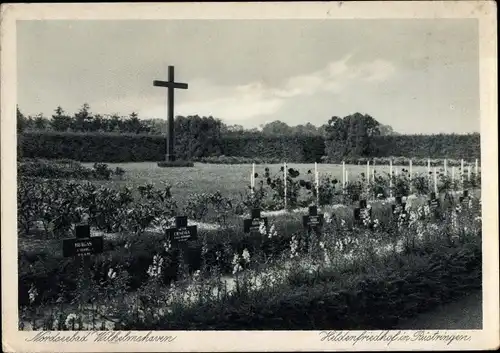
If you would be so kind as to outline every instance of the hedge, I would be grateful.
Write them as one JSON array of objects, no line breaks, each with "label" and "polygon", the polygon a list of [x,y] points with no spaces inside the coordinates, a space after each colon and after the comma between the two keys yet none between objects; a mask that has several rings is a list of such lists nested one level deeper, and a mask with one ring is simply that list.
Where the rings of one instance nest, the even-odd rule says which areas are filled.
[{"label": "hedge", "polygon": [[[157,135],[102,133],[98,132],[90,133],[34,131],[28,131],[18,135],[18,153],[21,157],[55,159],[66,158],[84,162],[123,162],[160,161],[164,160],[166,146],[165,137]],[[319,161],[324,152],[324,143],[322,138],[314,136],[299,136],[265,137],[250,134],[242,137],[238,136],[225,136],[221,138],[222,150],[221,154],[226,156],[257,157],[273,160],[277,159],[298,162]],[[190,159],[190,155],[194,156],[196,151],[189,151],[189,147],[180,144],[182,140],[178,139],[175,147],[177,155],[182,158]],[[196,158],[210,157],[211,156],[199,156]]]}]

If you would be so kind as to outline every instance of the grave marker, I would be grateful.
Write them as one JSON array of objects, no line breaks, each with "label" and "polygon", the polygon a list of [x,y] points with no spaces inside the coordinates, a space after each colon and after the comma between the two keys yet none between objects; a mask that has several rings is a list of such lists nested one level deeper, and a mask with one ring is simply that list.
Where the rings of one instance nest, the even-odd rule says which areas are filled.
[{"label": "grave marker", "polygon": [[363,199],[359,201],[359,207],[355,208],[354,211],[354,219],[356,223],[361,224],[362,224],[364,219],[371,219],[372,212],[371,208],[369,208],[368,209],[366,200]]},{"label": "grave marker", "polygon": [[324,215],[322,214],[318,214],[317,210],[317,206],[309,206],[309,214],[303,216],[303,226],[308,232],[315,231],[318,235],[323,225]]},{"label": "grave marker", "polygon": [[75,225],[75,238],[63,239],[63,257],[76,257],[81,260],[79,261],[83,268],[83,302],[88,303],[90,287],[90,256],[104,252],[103,251],[103,237],[101,236],[91,237],[90,232],[90,226],[85,224]]},{"label": "grave marker", "polygon": [[187,226],[187,216],[175,216],[175,227],[166,229],[166,235],[174,246],[185,245],[189,241],[197,239],[197,226],[193,225],[194,226]]},{"label": "grave marker", "polygon": [[90,237],[90,225],[76,225],[75,230],[76,238],[64,239],[63,242],[63,257],[71,257],[75,256],[82,257],[88,257],[95,254],[102,253],[103,249],[103,236]]},{"label": "grave marker", "polygon": [[174,248],[178,249],[179,253],[178,258],[180,262],[177,266],[182,266],[182,264],[186,265],[185,254],[188,247],[188,241],[196,240],[198,236],[197,231],[197,226],[188,226],[187,216],[175,216],[175,227],[166,229],[165,233],[167,238],[168,238]]},{"label": "grave marker", "polygon": [[251,216],[249,219],[245,219],[244,222],[244,232],[247,233],[259,232],[261,222],[264,222],[265,227],[267,232],[268,222],[268,221],[267,217],[261,217],[261,210],[257,208],[258,209],[252,209],[251,212]]},{"label": "grave marker", "polygon": [[467,190],[463,190],[462,196],[459,197],[459,203],[463,205],[464,206],[468,207],[470,198],[469,191]]}]

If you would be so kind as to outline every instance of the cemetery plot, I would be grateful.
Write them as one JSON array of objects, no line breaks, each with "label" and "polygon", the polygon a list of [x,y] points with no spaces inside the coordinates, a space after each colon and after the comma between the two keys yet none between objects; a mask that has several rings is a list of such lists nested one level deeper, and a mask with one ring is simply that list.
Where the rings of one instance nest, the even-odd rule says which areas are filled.
[{"label": "cemetery plot", "polygon": [[[360,229],[350,227],[353,217],[358,225],[368,220],[366,229],[361,232],[370,232],[372,227],[368,226],[373,218],[379,219],[382,224],[388,224],[392,219],[389,210],[394,214],[403,214],[415,211],[415,205],[422,208],[425,203],[431,208],[430,202],[434,199],[439,207],[439,200],[436,195],[430,195],[429,200],[419,195],[419,203],[403,202],[403,198],[396,197],[394,205],[388,205],[383,201],[370,201],[357,195],[359,202],[353,213],[350,204],[343,207],[322,206],[320,215],[317,206],[309,207],[307,215],[301,214],[302,210],[290,210],[276,216],[263,217],[261,208],[251,209],[250,217],[243,220],[243,228],[241,224],[242,220],[238,215],[230,219],[229,227],[222,232],[223,237],[218,238],[218,227],[210,231],[208,252],[206,258],[210,261],[208,265],[211,270],[218,269],[223,275],[225,282],[238,283],[230,286],[234,291],[233,295],[238,295],[238,289],[245,285],[238,278],[245,278],[255,271],[260,274],[263,267],[274,268],[268,259],[288,259],[282,263],[277,264],[275,272],[266,276],[275,276],[286,263],[287,271],[302,266],[303,261],[325,261],[312,267],[304,267],[305,273],[317,273],[318,268],[331,266],[329,261],[334,261],[338,265],[343,256],[350,259],[361,257],[364,250],[359,246],[368,247],[378,254],[399,254],[401,239],[397,240],[396,246],[391,245],[392,240],[384,234],[384,230],[379,230],[376,236],[359,239]],[[163,298],[160,294],[150,291],[158,289],[169,291],[170,279],[175,286],[180,286],[183,281],[178,281],[175,275],[176,267],[184,262],[176,263],[174,257],[175,251],[164,251],[162,237],[170,240],[174,248],[179,249],[179,261],[186,261],[187,266],[183,266],[193,273],[187,273],[193,276],[201,270],[201,276],[207,276],[200,265],[201,259],[195,259],[190,256],[201,249],[203,242],[197,242],[189,247],[196,247],[196,251],[190,252],[188,257],[182,260],[182,249],[191,241],[206,235],[205,231],[199,236],[197,227],[188,225],[189,212],[188,216],[175,216],[175,226],[162,230],[154,240],[150,234],[143,234],[139,244],[135,244],[128,250],[128,243],[110,246],[113,251],[115,262],[108,264],[99,259],[94,263],[113,267],[103,269],[92,267],[92,271],[105,271],[95,276],[110,285],[116,269],[116,259],[127,259],[128,263],[124,264],[124,271],[133,278],[133,283],[140,286],[136,295],[145,301],[144,297]],[[78,227],[77,238],[64,240],[63,245],[64,255],[88,258],[92,255],[102,252],[102,238],[90,236],[90,229]],[[150,189],[147,194],[149,199],[143,198],[141,205],[147,215],[157,208],[161,209],[165,202],[161,193]],[[145,253],[156,258],[165,257],[165,262],[157,262],[163,270],[144,273],[149,265],[137,261],[150,261]],[[304,239],[300,237],[305,233],[321,235],[322,240],[314,236],[306,254],[302,245],[294,246],[295,240],[300,244]],[[338,212],[333,219],[340,221],[346,220],[347,226],[337,222],[325,223],[326,212]],[[176,293],[183,297],[189,295],[192,301],[196,301],[190,289],[178,288]],[[266,281],[277,282],[266,277],[259,280],[259,288],[267,286]],[[148,304],[150,309],[142,306],[142,310],[157,310],[161,307],[165,310],[165,306],[155,306]],[[261,236],[265,237],[263,247],[260,243],[252,249]],[[117,293],[117,288],[104,287],[110,293]],[[273,233],[276,226],[278,236],[271,237],[268,233]],[[343,244],[340,248],[333,244],[337,240]],[[135,207],[133,202],[125,206],[128,208]],[[59,188],[59,195],[68,195]],[[134,305],[138,301],[131,300],[129,305]],[[264,259],[266,265],[261,264],[259,259]],[[150,273],[156,273],[157,277],[151,277]],[[287,187],[293,188],[293,183],[289,183]],[[419,218],[419,222],[429,222]],[[22,278],[32,278],[30,274]],[[219,288],[217,294],[225,290]],[[263,251],[271,251],[273,256],[267,256],[271,253]],[[289,276],[280,272],[280,276]],[[381,214],[385,214],[384,218],[380,218]],[[167,275],[160,271],[168,271]],[[441,223],[435,223],[441,228]],[[251,267],[255,262],[257,267]],[[462,196],[467,196],[467,191]],[[243,266],[243,270],[237,266]]]}]

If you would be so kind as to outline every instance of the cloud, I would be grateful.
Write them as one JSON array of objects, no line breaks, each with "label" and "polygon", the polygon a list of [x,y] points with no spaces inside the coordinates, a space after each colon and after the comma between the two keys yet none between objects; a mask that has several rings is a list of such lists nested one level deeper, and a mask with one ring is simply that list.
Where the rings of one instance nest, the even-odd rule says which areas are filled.
[{"label": "cloud", "polygon": [[[197,80],[190,82],[189,90],[184,93],[176,93],[175,115],[210,115],[232,123],[238,123],[256,118],[270,117],[281,109],[291,100],[303,97],[308,97],[318,94],[340,94],[354,84],[370,85],[390,79],[395,74],[395,67],[391,62],[383,60],[363,63],[352,63],[350,54],[339,60],[331,62],[321,69],[316,71],[290,77],[280,85],[273,85],[263,80],[255,81],[235,86],[215,85],[206,80]],[[139,116],[165,118],[165,99],[158,98],[160,94],[164,97],[165,91],[153,97],[130,97],[106,103],[107,108],[120,107],[131,105],[147,107],[139,111]]]}]

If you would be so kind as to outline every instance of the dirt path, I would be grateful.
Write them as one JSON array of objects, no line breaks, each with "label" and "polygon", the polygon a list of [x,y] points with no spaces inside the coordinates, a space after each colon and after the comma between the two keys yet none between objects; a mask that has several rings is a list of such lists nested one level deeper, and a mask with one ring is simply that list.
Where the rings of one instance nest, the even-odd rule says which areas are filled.
[{"label": "dirt path", "polygon": [[419,315],[417,317],[405,320],[398,324],[394,329],[416,330],[421,329],[460,329],[465,330],[482,329],[482,290],[477,290],[454,302],[443,305],[430,312]]}]

